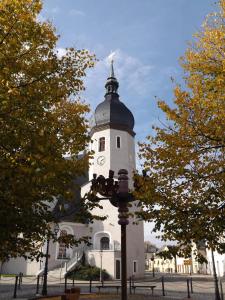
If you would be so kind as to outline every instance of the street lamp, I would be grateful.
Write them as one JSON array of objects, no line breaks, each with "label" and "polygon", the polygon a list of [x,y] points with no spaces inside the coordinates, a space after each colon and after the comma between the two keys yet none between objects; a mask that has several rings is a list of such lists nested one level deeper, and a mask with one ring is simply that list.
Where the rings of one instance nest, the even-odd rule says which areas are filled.
[{"label": "street lamp", "polygon": [[[43,282],[42,295],[45,296],[47,295],[47,283],[48,267],[48,263],[49,249],[49,245],[50,239],[48,236],[46,243],[46,251],[45,258],[46,256],[45,263],[45,264],[43,276]],[[55,236],[56,238],[59,231],[59,226],[58,224],[54,224],[53,234],[54,238]]]},{"label": "street lamp", "polygon": [[[127,300],[127,275],[126,238],[126,227],[129,223],[128,216],[128,203],[134,200],[134,196],[129,192],[128,187],[128,173],[126,169],[121,169],[118,173],[118,181],[114,181],[114,171],[109,170],[109,178],[105,178],[105,177],[101,175],[97,177],[94,173],[91,187],[91,191],[89,195],[91,201],[109,200],[113,206],[118,207],[118,213],[119,211],[118,219],[119,217],[118,223],[121,227],[121,263],[122,267],[121,286],[122,291],[121,294],[121,300]],[[99,193],[102,197],[98,197],[97,194]]]},{"label": "street lamp", "polygon": [[155,273],[154,264],[154,255],[153,253],[151,257],[152,265],[152,273],[153,277],[155,277]]},{"label": "street lamp", "polygon": [[100,282],[104,281],[103,280],[102,275],[102,262],[103,250],[101,247],[100,252]]}]

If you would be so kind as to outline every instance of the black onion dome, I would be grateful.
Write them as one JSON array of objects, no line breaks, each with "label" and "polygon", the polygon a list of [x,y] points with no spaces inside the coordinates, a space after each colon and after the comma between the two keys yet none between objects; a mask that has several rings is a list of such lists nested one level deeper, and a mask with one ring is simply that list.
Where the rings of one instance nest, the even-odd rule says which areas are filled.
[{"label": "black onion dome", "polygon": [[94,116],[93,125],[92,131],[96,131],[101,130],[105,127],[108,127],[117,129],[124,130],[134,135],[133,129],[134,127],[134,118],[132,112],[119,100],[119,96],[117,92],[119,85],[117,80],[114,75],[113,62],[111,64],[111,71],[110,75],[107,80],[105,86],[106,89],[105,100],[98,105],[95,111]]},{"label": "black onion dome", "polygon": [[132,113],[131,112],[122,102],[115,98],[116,99],[111,98],[113,99],[107,99],[98,105],[95,111],[95,126],[104,125],[102,124],[119,125],[125,127],[130,130],[133,130],[134,126],[134,118]]}]

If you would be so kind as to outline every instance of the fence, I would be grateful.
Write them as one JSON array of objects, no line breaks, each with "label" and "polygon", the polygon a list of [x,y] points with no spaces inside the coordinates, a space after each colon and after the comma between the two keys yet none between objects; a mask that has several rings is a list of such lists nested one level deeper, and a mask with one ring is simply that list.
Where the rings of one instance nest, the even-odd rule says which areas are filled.
[{"label": "fence", "polygon": [[[183,298],[203,300],[210,300],[215,299],[214,295],[215,291],[214,283],[212,278],[205,280],[203,279],[205,278],[177,276],[160,276],[153,278],[147,278],[140,280],[131,277],[128,282],[128,292],[130,295],[134,294],[148,294],[150,300],[153,294],[154,295],[173,299],[173,297],[179,298]],[[12,278],[2,277],[0,281],[0,299],[22,298],[21,297],[27,298],[42,293],[43,276],[33,277],[23,276],[20,274]],[[59,293],[63,293],[67,288],[76,287],[81,288],[81,291],[87,293],[95,293],[104,291],[104,293],[120,293],[121,290],[120,281],[107,281],[103,282],[95,281],[78,281],[72,278],[72,279],[66,277],[62,281],[60,278],[52,276],[48,276],[48,295]],[[224,279],[220,278],[219,282],[220,294],[221,300],[224,300],[224,296],[223,292],[224,288]]]}]

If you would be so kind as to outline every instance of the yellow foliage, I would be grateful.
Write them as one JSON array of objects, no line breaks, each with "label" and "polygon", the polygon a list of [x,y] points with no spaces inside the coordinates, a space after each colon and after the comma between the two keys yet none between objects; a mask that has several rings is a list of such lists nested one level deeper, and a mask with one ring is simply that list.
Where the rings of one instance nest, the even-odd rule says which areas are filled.
[{"label": "yellow foliage", "polygon": [[142,183],[145,189],[139,191],[138,196],[143,199],[148,208],[145,212],[145,219],[156,220],[156,229],[163,227],[164,237],[184,241],[188,243],[191,239],[197,242],[202,239],[206,240],[210,246],[219,248],[221,245],[219,237],[224,236],[225,226],[223,215],[225,188],[225,75],[224,67],[225,63],[225,0],[220,0],[220,12],[209,16],[203,26],[203,30],[197,33],[194,41],[180,61],[185,72],[186,91],[177,86],[174,90],[174,98],[175,108],[171,108],[163,101],[159,101],[159,106],[163,111],[170,122],[166,128],[155,128],[157,134],[153,137],[149,137],[149,141],[140,145],[140,155],[144,160],[144,168],[149,171],[149,177],[143,178]]},{"label": "yellow foliage", "polygon": [[[1,0],[0,5],[0,127],[0,190],[1,208],[0,212],[1,228],[0,238],[1,242],[0,251],[0,261],[10,256],[23,255],[27,252],[34,250],[34,242],[42,240],[48,230],[47,223],[52,217],[48,210],[47,202],[52,202],[54,198],[60,196],[69,201],[71,197],[71,182],[86,171],[88,166],[88,153],[78,160],[79,153],[84,150],[89,140],[87,129],[87,122],[85,116],[89,109],[87,105],[79,101],[78,94],[84,89],[83,80],[87,68],[93,67],[95,59],[87,50],[77,50],[69,47],[61,58],[57,57],[56,44],[58,38],[52,25],[48,22],[37,21],[37,17],[42,7],[42,2],[38,0]],[[23,231],[23,240],[17,237]],[[69,153],[71,160],[64,159]]]}]

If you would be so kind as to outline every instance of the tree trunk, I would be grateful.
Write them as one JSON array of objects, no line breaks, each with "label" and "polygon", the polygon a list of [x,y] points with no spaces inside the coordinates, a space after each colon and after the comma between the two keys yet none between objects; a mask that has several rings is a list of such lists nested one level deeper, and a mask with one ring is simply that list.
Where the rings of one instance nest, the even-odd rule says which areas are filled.
[{"label": "tree trunk", "polygon": [[175,273],[177,273],[177,258],[176,254],[174,258],[175,260]]},{"label": "tree trunk", "polygon": [[221,300],[221,299],[219,291],[218,280],[216,270],[214,255],[212,248],[211,251],[212,257],[213,273],[214,278],[215,292],[215,300]]}]

